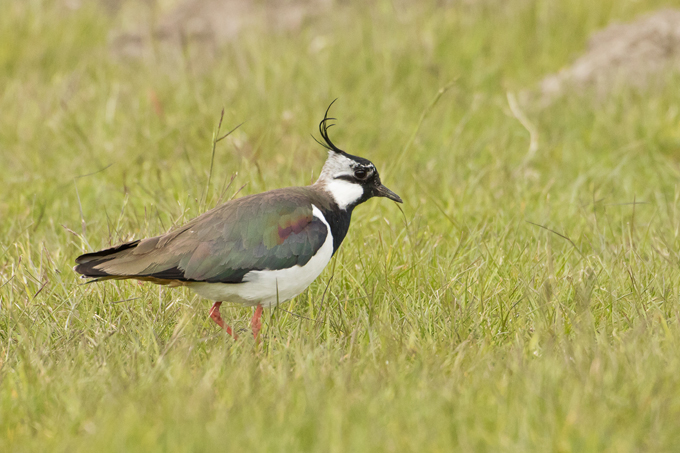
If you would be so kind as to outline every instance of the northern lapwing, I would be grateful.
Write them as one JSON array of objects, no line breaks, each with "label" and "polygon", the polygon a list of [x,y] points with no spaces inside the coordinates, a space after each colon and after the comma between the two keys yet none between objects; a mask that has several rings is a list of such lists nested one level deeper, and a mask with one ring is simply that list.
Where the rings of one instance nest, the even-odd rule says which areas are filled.
[{"label": "northern lapwing", "polygon": [[242,197],[223,204],[201,215],[171,232],[155,237],[124,243],[111,248],[78,256],[75,271],[94,281],[114,279],[133,279],[171,286],[186,286],[204,298],[215,301],[208,315],[235,339],[237,335],[222,319],[219,310],[223,300],[257,307],[250,323],[255,339],[261,327],[262,308],[275,306],[300,294],[319,276],[341,244],[347,233],[354,207],[373,197],[384,197],[402,204],[401,198],[382,184],[376,166],[367,159],[349,154],[334,145],[327,133],[333,119],[328,117],[330,106],[319,125],[320,134],[328,151],[328,157],[316,182],[307,187],[290,187]]}]

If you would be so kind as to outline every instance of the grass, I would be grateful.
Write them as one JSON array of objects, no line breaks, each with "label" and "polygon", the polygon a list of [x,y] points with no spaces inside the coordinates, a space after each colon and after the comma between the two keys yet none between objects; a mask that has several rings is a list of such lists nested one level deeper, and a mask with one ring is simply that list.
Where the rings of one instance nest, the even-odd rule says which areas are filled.
[{"label": "grass", "polygon": [[[532,0],[457,2],[450,6],[349,2],[291,32],[266,33],[264,23],[247,30],[237,41],[212,51],[195,42],[183,47],[154,45],[141,61],[112,54],[108,36],[128,16],[152,14],[144,7],[115,19],[91,5],[71,11],[39,0],[6,2],[0,24],[0,451],[519,451],[676,451],[680,410],[680,211],[679,75],[670,73],[645,90],[621,87],[605,98],[573,93],[542,110],[525,104],[523,112],[537,130],[538,148],[528,157],[530,135],[509,108],[507,93],[535,87],[544,75],[569,64],[585,47],[588,34],[613,21],[624,21],[669,3],[651,0],[552,1]],[[403,212],[387,200],[372,200],[356,210],[348,237],[328,269],[304,294],[266,315],[261,346],[246,337],[235,343],[207,319],[209,304],[186,291],[125,282],[81,286],[71,268],[76,255],[128,239],[162,233],[230,197],[313,181],[325,155],[309,136],[335,96],[333,140],[344,149],[375,161],[385,184],[404,198]],[[212,137],[224,107],[223,131],[246,123],[215,147],[212,176]],[[239,328],[246,328],[251,310],[230,306],[222,313]]]}]

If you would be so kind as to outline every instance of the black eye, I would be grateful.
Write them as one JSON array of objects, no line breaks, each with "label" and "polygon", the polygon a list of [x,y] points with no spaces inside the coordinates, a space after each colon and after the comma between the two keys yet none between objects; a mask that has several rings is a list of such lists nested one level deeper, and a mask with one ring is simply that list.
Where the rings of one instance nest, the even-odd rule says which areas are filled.
[{"label": "black eye", "polygon": [[368,175],[368,173],[365,169],[361,168],[356,170],[355,169],[354,175],[357,179],[361,180],[365,179]]}]

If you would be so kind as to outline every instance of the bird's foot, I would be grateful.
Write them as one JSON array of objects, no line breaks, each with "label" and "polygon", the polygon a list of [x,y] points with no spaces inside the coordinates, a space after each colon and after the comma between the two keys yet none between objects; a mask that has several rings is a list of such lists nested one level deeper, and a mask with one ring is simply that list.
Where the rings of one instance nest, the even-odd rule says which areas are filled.
[{"label": "bird's foot", "polygon": [[222,302],[215,302],[210,310],[209,315],[211,319],[231,336],[236,340],[238,339],[238,335],[234,333],[231,327],[226,325],[225,324],[222,318],[219,310]]}]

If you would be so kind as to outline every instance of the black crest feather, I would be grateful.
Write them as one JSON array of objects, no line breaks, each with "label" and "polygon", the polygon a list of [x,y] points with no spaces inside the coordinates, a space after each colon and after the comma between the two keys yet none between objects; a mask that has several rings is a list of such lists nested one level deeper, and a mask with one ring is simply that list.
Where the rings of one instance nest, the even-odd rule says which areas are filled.
[{"label": "black crest feather", "polygon": [[337,98],[331,102],[325,113],[324,118],[319,124],[319,131],[321,136],[325,143],[323,143],[317,139],[313,136],[314,140],[322,146],[329,150],[340,153],[346,154],[346,152],[338,148],[331,140],[328,134],[329,127],[335,126],[331,122],[337,119],[328,116],[329,111],[332,106],[337,100]]}]

